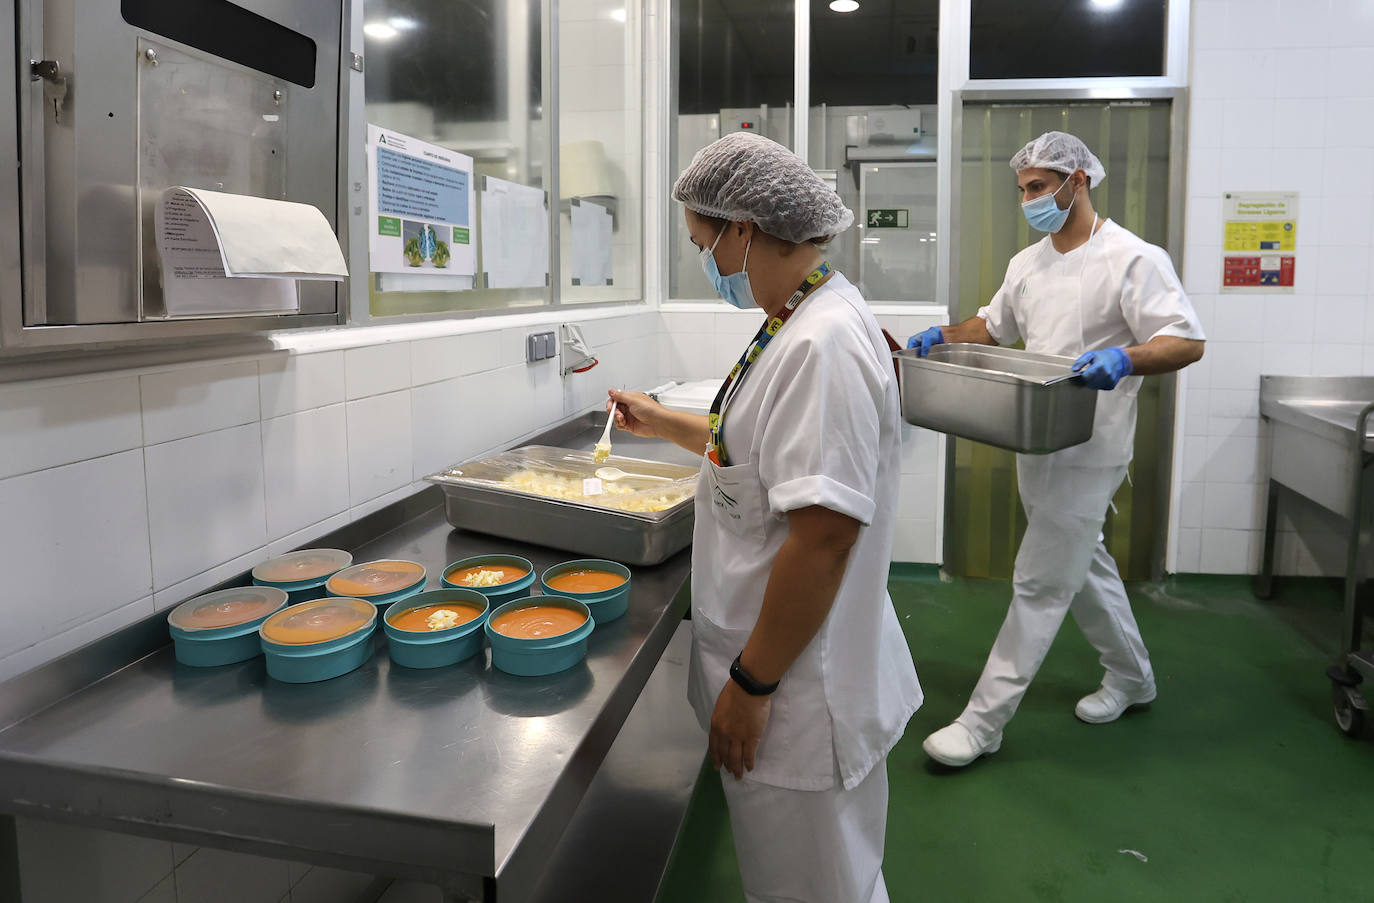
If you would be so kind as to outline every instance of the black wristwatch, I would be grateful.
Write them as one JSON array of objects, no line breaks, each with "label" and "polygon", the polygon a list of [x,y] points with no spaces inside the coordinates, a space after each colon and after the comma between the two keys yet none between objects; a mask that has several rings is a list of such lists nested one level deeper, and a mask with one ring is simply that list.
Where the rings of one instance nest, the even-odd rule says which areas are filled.
[{"label": "black wristwatch", "polygon": [[729,671],[730,677],[748,694],[752,696],[768,696],[778,689],[781,681],[770,684],[763,684],[750,675],[742,667],[740,661],[742,653],[732,662]]}]

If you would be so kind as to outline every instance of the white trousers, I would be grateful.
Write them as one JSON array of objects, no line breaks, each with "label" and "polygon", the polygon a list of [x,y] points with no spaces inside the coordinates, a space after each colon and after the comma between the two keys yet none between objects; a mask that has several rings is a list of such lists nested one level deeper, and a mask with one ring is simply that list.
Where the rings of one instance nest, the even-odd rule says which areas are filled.
[{"label": "white trousers", "polygon": [[1044,659],[1067,613],[1071,611],[1083,634],[1099,652],[1105,675],[1102,683],[1114,689],[1131,691],[1154,683],[1153,671],[1116,565],[1102,541],[1101,530],[1110,502],[1126,473],[1126,467],[1087,468],[1058,465],[1052,456],[1020,456],[1017,462],[1021,500],[1029,522],[1016,559],[1010,608],[968,705],[958,719],[985,746],[1001,735]]},{"label": "white trousers", "polygon": [[820,791],[790,790],[745,779],[738,781],[727,772],[720,772],[727,802],[739,866],[748,903],[888,903],[889,899],[881,871],[888,802],[888,779],[884,757],[861,783],[849,791],[843,790],[837,774],[835,787]]}]

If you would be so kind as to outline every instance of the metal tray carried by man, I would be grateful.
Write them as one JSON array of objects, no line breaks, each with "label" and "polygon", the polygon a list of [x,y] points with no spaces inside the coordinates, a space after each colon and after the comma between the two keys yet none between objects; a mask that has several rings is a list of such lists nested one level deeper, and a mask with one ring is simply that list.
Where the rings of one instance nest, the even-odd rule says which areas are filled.
[{"label": "metal tray carried by man", "polygon": [[1027,454],[1046,454],[1089,441],[1092,435],[1098,393],[1083,386],[1072,370],[1074,358],[978,344],[953,343],[934,346],[925,358],[912,348],[895,352],[901,375],[901,407],[903,419],[911,424]]}]

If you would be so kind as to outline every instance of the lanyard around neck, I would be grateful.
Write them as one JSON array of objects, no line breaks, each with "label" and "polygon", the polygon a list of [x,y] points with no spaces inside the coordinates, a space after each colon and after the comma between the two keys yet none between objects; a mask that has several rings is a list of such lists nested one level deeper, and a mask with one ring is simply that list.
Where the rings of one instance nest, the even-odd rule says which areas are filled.
[{"label": "lanyard around neck", "polygon": [[833,271],[828,262],[822,262],[817,268],[810,272],[785,304],[778,315],[768,320],[756,333],[750,345],[734,366],[716,394],[708,416],[709,442],[706,452],[708,457],[718,466],[726,466],[727,456],[722,439],[723,411],[728,402],[738,390],[749,370],[765,348],[813,289]]}]

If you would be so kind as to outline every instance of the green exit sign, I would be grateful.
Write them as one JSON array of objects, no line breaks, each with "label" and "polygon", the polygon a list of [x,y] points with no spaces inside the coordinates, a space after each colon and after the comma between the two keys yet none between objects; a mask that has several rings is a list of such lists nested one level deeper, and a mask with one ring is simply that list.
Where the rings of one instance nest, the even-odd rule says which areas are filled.
[{"label": "green exit sign", "polygon": [[891,208],[871,208],[866,211],[866,224],[868,228],[899,228],[904,229],[909,227],[909,209]]}]

